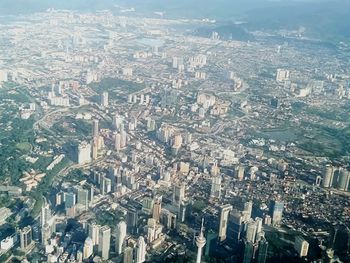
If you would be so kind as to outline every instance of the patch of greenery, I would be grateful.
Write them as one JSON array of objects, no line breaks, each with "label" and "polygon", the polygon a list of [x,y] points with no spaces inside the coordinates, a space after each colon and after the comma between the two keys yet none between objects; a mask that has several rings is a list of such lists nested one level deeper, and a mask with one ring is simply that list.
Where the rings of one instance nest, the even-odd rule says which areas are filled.
[{"label": "patch of greenery", "polygon": [[[145,84],[113,78],[106,78],[97,83],[93,83],[90,85],[92,89],[96,91],[98,94],[102,94],[102,92],[108,92],[109,94],[109,98],[113,100],[121,100],[123,95],[124,96],[133,93],[137,92],[145,88]],[[95,98],[95,101],[98,102],[100,98]]]}]

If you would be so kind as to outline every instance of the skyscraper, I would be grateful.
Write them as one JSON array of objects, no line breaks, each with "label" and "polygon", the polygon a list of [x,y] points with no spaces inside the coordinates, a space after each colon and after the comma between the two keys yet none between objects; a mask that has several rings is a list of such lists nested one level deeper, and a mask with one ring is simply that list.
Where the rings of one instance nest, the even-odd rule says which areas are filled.
[{"label": "skyscraper", "polygon": [[99,120],[95,119],[94,121],[93,119],[93,137],[98,137],[99,135]]},{"label": "skyscraper", "polygon": [[256,236],[257,230],[257,224],[254,220],[250,219],[250,220],[247,224],[246,235],[246,239],[248,242],[255,243]]},{"label": "skyscraper", "polygon": [[100,230],[100,225],[96,224],[95,222],[91,222],[88,226],[88,235],[91,239],[92,241],[94,246],[98,246],[99,242]]},{"label": "skyscraper", "polygon": [[121,149],[121,135],[118,133],[116,133],[114,137],[115,141],[114,140],[115,147],[115,149],[118,153]]},{"label": "skyscraper", "polygon": [[26,250],[31,243],[32,241],[32,230],[30,226],[27,226],[20,230],[20,246],[22,250]]},{"label": "skyscraper", "polygon": [[347,191],[349,186],[350,176],[350,174],[348,170],[344,168],[341,168],[339,174],[339,178],[338,189],[343,191]]},{"label": "skyscraper", "polygon": [[111,235],[111,231],[110,227],[106,226],[104,226],[100,228],[99,242],[99,246],[98,247],[100,253],[101,251],[101,255],[102,259],[106,260],[109,259],[110,245]]},{"label": "skyscraper", "polygon": [[154,202],[152,214],[152,218],[155,219],[158,223],[160,219],[161,209],[162,197],[160,196],[158,196],[154,198]]},{"label": "skyscraper", "polygon": [[183,183],[178,183],[180,184],[175,184],[173,188],[173,204],[179,206],[181,203],[185,198],[185,184]]},{"label": "skyscraper", "polygon": [[254,247],[253,243],[246,240],[244,242],[244,248],[243,259],[243,263],[251,263],[253,258],[254,252]]},{"label": "skyscraper", "polygon": [[259,241],[258,253],[257,258],[257,263],[265,263],[267,258],[268,248],[268,243],[266,239],[264,238]]},{"label": "skyscraper", "polygon": [[45,225],[51,218],[51,210],[48,203],[46,201],[46,199],[42,207],[41,212],[41,226]]},{"label": "skyscraper", "polygon": [[237,242],[241,239],[241,235],[243,231],[244,221],[245,217],[243,216],[241,212],[236,209],[235,208],[232,212],[231,210],[229,221],[230,219],[230,235],[235,243],[239,243]]},{"label": "skyscraper", "polygon": [[251,217],[253,204],[252,201],[249,201],[244,203],[243,214],[245,217],[245,221],[248,221]]},{"label": "skyscraper", "polygon": [[272,201],[272,206],[271,204],[270,210],[272,218],[272,224],[275,226],[279,225],[281,223],[283,212],[284,207],[284,203],[282,202],[276,201]]},{"label": "skyscraper", "polygon": [[77,190],[77,203],[83,205],[85,208],[86,211],[88,209],[89,201],[88,194],[89,196],[89,191],[85,189],[81,188],[83,187],[78,187]]},{"label": "skyscraper", "polygon": [[82,142],[82,143],[78,145],[77,154],[77,160],[78,164],[83,164],[91,162],[91,146],[90,144],[86,142]]},{"label": "skyscraper", "polygon": [[212,177],[211,186],[211,197],[218,198],[222,197],[221,196],[221,181],[222,179],[220,175],[217,175]]},{"label": "skyscraper", "polygon": [[322,183],[323,187],[327,188],[332,186],[334,173],[334,170],[332,165],[327,165],[324,170],[323,180]]},{"label": "skyscraper", "polygon": [[136,259],[135,263],[141,263],[145,262],[146,258],[146,244],[143,237],[141,236],[140,236],[137,241],[136,250]]},{"label": "skyscraper", "polygon": [[136,232],[136,230],[138,219],[138,213],[136,208],[132,207],[129,207],[127,213],[127,231],[128,229],[129,233],[133,233],[132,234]]},{"label": "skyscraper", "polygon": [[83,250],[83,258],[84,260],[89,258],[93,253],[93,249],[94,245],[92,239],[89,237],[88,236],[85,240]]},{"label": "skyscraper", "polygon": [[108,92],[103,92],[101,95],[101,106],[104,107],[108,107],[109,102],[108,101]]},{"label": "skyscraper", "polygon": [[218,233],[219,241],[222,242],[227,239],[226,238],[227,232],[228,220],[231,209],[232,211],[232,206],[228,204],[227,204],[220,207],[220,218],[219,229]]},{"label": "skyscraper", "polygon": [[127,247],[126,249],[125,247],[123,258],[123,263],[133,263],[133,255],[134,251],[133,248],[129,247]]},{"label": "skyscraper", "polygon": [[200,231],[200,234],[196,237],[195,242],[196,240],[197,249],[198,247],[197,252],[196,263],[201,263],[202,254],[202,250],[206,243],[206,240],[204,236],[203,229],[204,221],[202,218],[202,223]]},{"label": "skyscraper", "polygon": [[126,222],[122,221],[118,223],[116,230],[116,243],[115,241],[116,247],[116,252],[119,256],[123,251],[123,245],[125,240],[127,228]]}]

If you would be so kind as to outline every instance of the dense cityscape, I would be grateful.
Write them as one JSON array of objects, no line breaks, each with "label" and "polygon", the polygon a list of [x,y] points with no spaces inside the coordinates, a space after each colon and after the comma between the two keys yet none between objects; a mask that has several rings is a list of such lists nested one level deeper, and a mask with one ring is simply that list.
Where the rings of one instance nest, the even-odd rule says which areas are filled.
[{"label": "dense cityscape", "polygon": [[91,13],[50,9],[43,12],[0,19],[0,262],[115,262],[132,263],[155,262],[235,262],[251,263],[280,262],[350,262],[350,157],[350,53],[346,45],[328,45],[304,35],[303,29],[277,31],[273,34],[260,31],[249,32],[252,40],[238,40],[212,28],[216,21],[209,19],[169,19],[158,13],[149,18],[129,15],[134,10],[125,10],[117,15],[107,10]]}]

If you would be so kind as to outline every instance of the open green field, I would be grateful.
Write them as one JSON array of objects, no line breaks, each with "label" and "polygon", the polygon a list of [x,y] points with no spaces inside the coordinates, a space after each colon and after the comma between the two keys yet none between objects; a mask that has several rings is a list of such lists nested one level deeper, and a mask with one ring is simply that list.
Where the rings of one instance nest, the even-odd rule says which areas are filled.
[{"label": "open green field", "polygon": [[26,142],[20,142],[22,143],[17,143],[16,145],[17,149],[18,149],[23,152],[28,152],[30,151],[32,147],[30,143]]},{"label": "open green field", "polygon": [[[93,90],[100,94],[103,92],[109,92],[109,98],[113,100],[118,100],[125,99],[125,96],[140,91],[145,88],[145,84],[143,83],[139,83],[113,78],[104,78],[106,79],[102,79],[99,83],[92,83],[90,86]],[[96,98],[97,101],[100,98]]]}]

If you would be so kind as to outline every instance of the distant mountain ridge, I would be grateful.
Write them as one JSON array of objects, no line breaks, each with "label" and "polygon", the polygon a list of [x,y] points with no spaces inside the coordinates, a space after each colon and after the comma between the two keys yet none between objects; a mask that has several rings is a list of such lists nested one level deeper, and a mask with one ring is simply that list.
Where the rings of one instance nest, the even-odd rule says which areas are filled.
[{"label": "distant mountain ridge", "polygon": [[295,0],[293,1],[283,0],[193,0],[0,0],[0,15],[27,13],[42,11],[50,8],[80,10],[81,11],[93,11],[103,9],[110,9],[117,13],[119,9],[116,6],[124,8],[134,7],[139,15],[153,16],[155,11],[164,11],[167,18],[207,18],[230,22],[240,20],[248,22],[244,27],[250,30],[263,30],[296,29],[301,26],[306,29],[306,33],[313,37],[332,42],[337,42],[341,41],[350,42],[350,0]]}]

